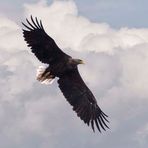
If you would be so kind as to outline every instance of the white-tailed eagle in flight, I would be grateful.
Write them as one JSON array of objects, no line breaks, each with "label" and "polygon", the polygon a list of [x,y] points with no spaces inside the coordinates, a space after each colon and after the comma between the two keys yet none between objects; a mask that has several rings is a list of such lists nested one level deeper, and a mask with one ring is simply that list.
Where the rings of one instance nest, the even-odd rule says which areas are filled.
[{"label": "white-tailed eagle in flight", "polygon": [[28,24],[27,25],[23,23],[22,23],[25,27],[27,29],[23,29],[23,34],[24,38],[31,50],[40,61],[49,65],[47,68],[39,67],[38,71],[37,80],[41,81],[43,83],[51,83],[55,77],[59,77],[58,81],[59,87],[67,100],[72,106],[74,111],[76,112],[78,117],[86,123],[89,127],[90,124],[94,132],[95,130],[95,126],[101,133],[101,127],[104,131],[105,129],[110,127],[106,124],[108,122],[107,118],[108,116],[100,109],[94,96],[90,90],[86,85],[80,75],[78,69],[78,64],[83,64],[83,61],[79,59],[74,59],[70,56],[63,52],[57,45],[53,39],[49,36],[48,36],[43,27],[42,22],[37,20],[37,18],[33,19],[32,15],[31,17],[31,21],[26,20]]}]

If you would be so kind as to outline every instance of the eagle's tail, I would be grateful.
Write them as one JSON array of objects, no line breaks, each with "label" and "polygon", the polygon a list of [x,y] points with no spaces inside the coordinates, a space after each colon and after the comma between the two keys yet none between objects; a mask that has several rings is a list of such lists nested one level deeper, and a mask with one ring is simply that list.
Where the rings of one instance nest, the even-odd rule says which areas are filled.
[{"label": "eagle's tail", "polygon": [[50,71],[46,71],[46,68],[48,67],[43,66],[39,66],[37,70],[36,77],[37,75],[37,80],[41,82],[42,84],[46,84],[46,85],[54,83],[53,82],[55,77],[52,75],[51,75]]}]

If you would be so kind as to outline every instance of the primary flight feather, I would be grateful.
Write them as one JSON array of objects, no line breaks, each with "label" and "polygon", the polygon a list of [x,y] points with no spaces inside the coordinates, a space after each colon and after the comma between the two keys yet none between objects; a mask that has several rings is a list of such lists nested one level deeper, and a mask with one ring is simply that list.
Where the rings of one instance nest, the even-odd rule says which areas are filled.
[{"label": "primary flight feather", "polygon": [[31,17],[31,21],[26,20],[28,24],[27,25],[23,23],[22,23],[26,28],[27,29],[23,29],[23,34],[24,38],[31,50],[40,61],[50,65],[46,68],[42,67],[39,68],[38,72],[37,79],[43,83],[51,83],[51,81],[56,77],[60,78],[58,80],[59,87],[67,100],[73,107],[73,109],[81,119],[82,120],[89,126],[90,124],[94,132],[95,130],[95,125],[101,133],[101,129],[105,130],[110,127],[105,123],[108,122],[107,117],[108,117],[100,108],[97,104],[97,102],[94,96],[82,79],[78,71],[78,64],[83,64],[83,61],[79,59],[74,59],[70,56],[64,53],[57,45],[53,39],[49,36],[48,36],[43,27],[42,22],[37,20],[37,18],[33,19],[32,15]]}]

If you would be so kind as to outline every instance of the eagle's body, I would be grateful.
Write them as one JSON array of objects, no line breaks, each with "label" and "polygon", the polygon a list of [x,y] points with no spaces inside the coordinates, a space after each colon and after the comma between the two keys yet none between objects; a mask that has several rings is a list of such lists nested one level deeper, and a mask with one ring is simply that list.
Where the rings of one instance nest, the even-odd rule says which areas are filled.
[{"label": "eagle's body", "polygon": [[101,133],[101,129],[102,127],[105,131],[105,127],[109,128],[108,127],[105,121],[109,121],[106,119],[107,115],[101,111],[100,107],[97,105],[97,101],[92,93],[86,85],[79,74],[77,65],[83,63],[83,61],[79,59],[74,59],[70,56],[66,54],[60,49],[52,38],[46,34],[46,33],[41,22],[39,23],[37,19],[34,21],[31,15],[31,18],[32,24],[26,19],[29,25],[28,26],[23,23],[23,25],[29,30],[23,30],[23,32],[25,40],[32,51],[40,61],[50,65],[46,68],[41,67],[38,72],[37,79],[42,82],[48,82],[52,81],[55,77],[59,77],[58,84],[59,82],[59,87],[67,100],[73,107],[73,109],[82,120],[89,125],[91,122],[92,129],[95,130],[94,126],[94,122],[97,127],[97,128]]}]

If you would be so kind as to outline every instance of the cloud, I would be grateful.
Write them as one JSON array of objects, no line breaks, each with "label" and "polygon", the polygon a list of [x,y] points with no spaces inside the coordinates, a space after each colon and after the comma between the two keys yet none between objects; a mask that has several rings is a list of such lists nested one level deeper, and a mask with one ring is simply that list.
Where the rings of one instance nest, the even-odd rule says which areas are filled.
[{"label": "cloud", "polygon": [[35,72],[40,63],[31,53],[27,47],[22,37],[21,26],[17,25],[14,21],[4,17],[0,17],[1,24],[0,25],[0,61],[1,65],[0,70],[0,81],[1,87],[0,92],[1,96],[0,101],[0,147],[12,147],[33,147],[37,148],[40,147],[45,148],[50,147],[87,147],[129,147],[147,147],[147,121],[148,91],[148,72],[147,68],[148,62],[148,28],[143,28],[139,29],[133,28],[121,28],[117,30],[104,23],[93,23],[85,17],[79,15],[76,4],[72,1],[55,1],[49,6],[46,1],[41,1],[37,3],[24,5],[24,17],[28,17],[32,15],[42,19],[45,29],[50,36],[54,38],[58,45],[66,52],[74,57],[82,57],[87,65],[79,67],[80,72],[86,83],[90,87],[97,99],[98,103],[105,113],[109,114],[110,126],[111,130],[107,131],[102,134],[93,134],[91,130],[78,118],[60,92],[56,83],[49,86],[45,86],[38,83],[35,79]]}]

